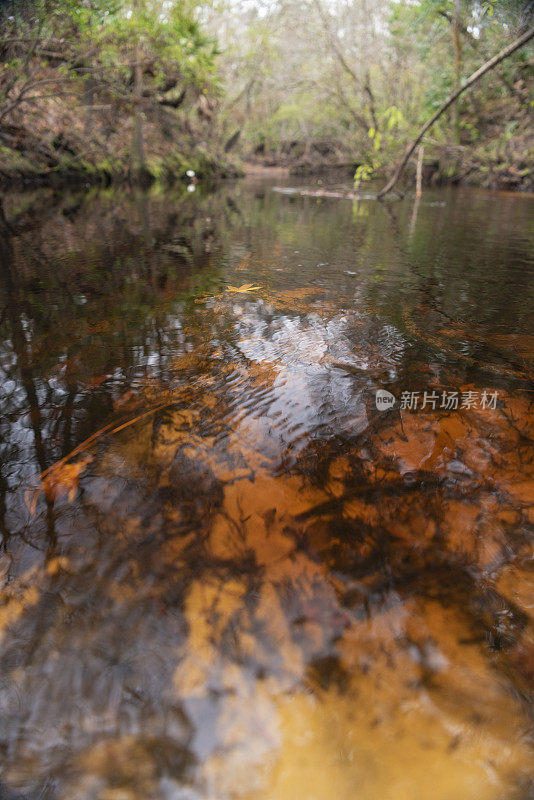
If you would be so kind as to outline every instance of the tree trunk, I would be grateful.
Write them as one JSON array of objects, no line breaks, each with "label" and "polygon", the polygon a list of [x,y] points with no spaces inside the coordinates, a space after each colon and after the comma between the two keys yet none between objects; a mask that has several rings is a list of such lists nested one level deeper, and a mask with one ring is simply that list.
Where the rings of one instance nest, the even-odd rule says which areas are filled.
[{"label": "tree trunk", "polygon": [[[134,52],[134,89],[133,93],[134,109],[134,130],[133,134],[132,171],[135,177],[139,177],[145,170],[144,142],[143,141],[143,121],[141,108],[143,84],[141,61],[141,49],[136,41]],[[135,17],[137,17],[139,10],[139,0],[133,0],[133,8]]]},{"label": "tree trunk", "polygon": [[416,197],[420,198],[422,194],[422,177],[423,163],[424,147],[420,144],[418,152],[417,168],[416,175]]},{"label": "tree trunk", "polygon": [[[453,74],[453,92],[456,93],[460,88],[461,47],[460,36],[460,4],[461,0],[455,0],[454,14],[452,28],[452,33],[454,57]],[[451,119],[454,135],[455,143],[460,144],[460,133],[459,120],[458,103],[455,99],[451,108]]]},{"label": "tree trunk", "polygon": [[416,137],[407,147],[404,155],[391,178],[382,190],[378,193],[377,198],[379,199],[389,192],[395,185],[408,161],[423,137],[438,119],[452,104],[460,95],[472,86],[485,74],[529,41],[534,37],[534,27],[527,31],[469,76],[462,87],[452,94],[447,100],[423,126]]},{"label": "tree trunk", "polygon": [[86,79],[83,94],[82,103],[85,108],[85,120],[84,133],[87,138],[90,135],[93,124],[93,114],[95,90],[97,85],[92,74],[90,72]]}]

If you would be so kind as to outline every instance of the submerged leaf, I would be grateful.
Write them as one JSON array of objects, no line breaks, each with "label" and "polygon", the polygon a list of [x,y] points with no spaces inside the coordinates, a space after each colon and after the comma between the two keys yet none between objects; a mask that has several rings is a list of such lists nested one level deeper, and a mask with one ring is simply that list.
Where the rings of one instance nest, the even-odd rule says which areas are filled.
[{"label": "submerged leaf", "polygon": [[227,286],[226,292],[227,291],[238,293],[246,293],[257,290],[261,289],[262,287],[250,283],[248,284],[244,284],[239,287]]},{"label": "submerged leaf", "polygon": [[42,480],[41,484],[37,488],[28,490],[25,495],[25,502],[32,516],[35,514],[38,499],[42,490],[48,500],[53,501],[62,495],[67,495],[68,501],[72,502],[75,497],[79,484],[80,477],[87,464],[91,462],[93,457],[87,454],[84,458],[74,463],[70,463],[60,462],[49,470]]}]

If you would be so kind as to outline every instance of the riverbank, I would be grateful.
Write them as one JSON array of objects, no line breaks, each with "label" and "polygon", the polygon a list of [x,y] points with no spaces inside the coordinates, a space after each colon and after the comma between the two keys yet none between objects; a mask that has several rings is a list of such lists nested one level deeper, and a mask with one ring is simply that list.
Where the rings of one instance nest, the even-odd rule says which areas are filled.
[{"label": "riverbank", "polygon": [[[224,152],[199,148],[183,149],[165,153],[162,147],[156,155],[147,159],[144,168],[136,174],[132,173],[130,155],[125,149],[114,157],[83,157],[72,150],[53,146],[44,146],[32,148],[19,145],[19,149],[0,146],[0,187],[16,187],[50,186],[56,188],[73,185],[102,186],[125,183],[147,185],[157,182],[168,185],[187,179],[187,172],[193,170],[198,179],[219,179],[245,177],[318,176],[338,174],[345,180],[353,175],[361,162],[356,158],[323,158],[317,153],[299,157],[267,155],[259,157],[243,154],[243,160]],[[513,136],[500,134],[475,145],[442,143],[429,139],[424,142],[423,183],[427,186],[466,185],[500,191],[534,192],[534,135],[525,127]],[[395,167],[395,160],[389,158],[372,175],[373,183],[385,182]],[[415,179],[415,158],[406,168],[404,182],[409,186]]]},{"label": "riverbank", "polygon": [[[353,175],[358,164],[322,161],[285,164],[240,162],[236,160],[220,162],[215,158],[191,158],[157,159],[148,162],[141,174],[134,175],[127,164],[91,164],[77,159],[65,159],[47,169],[14,154],[0,165],[0,187],[4,188],[90,186],[105,186],[125,184],[148,185],[157,182],[170,186],[177,182],[188,180],[186,171],[193,170],[197,179],[212,180],[243,177],[316,176],[339,174],[345,179]],[[484,157],[463,147],[444,147],[439,154],[425,156],[423,170],[423,184],[427,186],[465,185],[499,191],[534,192],[534,168],[526,159],[520,158],[507,162],[498,157]],[[415,181],[415,165],[409,165],[404,178],[405,186]],[[373,177],[375,181],[386,181],[387,173],[382,171]]]},{"label": "riverbank", "polygon": [[193,171],[197,179],[212,179],[241,177],[244,173],[239,161],[218,154],[198,153],[192,152],[188,154],[175,153],[169,156],[157,156],[148,160],[142,169],[136,173],[132,172],[129,159],[119,156],[115,159],[107,158],[90,161],[72,154],[61,154],[56,157],[39,158],[40,153],[35,153],[35,157],[0,146],[0,186],[5,188],[36,187],[40,186],[58,188],[71,185],[102,186],[125,183],[147,186],[157,181],[170,186],[176,182],[188,180],[187,171]]},{"label": "riverbank", "polygon": [[[532,143],[533,136],[524,135],[512,138],[500,137],[492,143],[477,147],[438,143],[431,140],[425,142],[423,165],[423,184],[427,186],[465,185],[499,191],[534,192],[534,153]],[[344,161],[308,157],[299,159],[284,159],[280,164],[271,158],[245,164],[245,173],[253,175],[283,174],[299,176],[321,176],[326,173],[342,175],[344,179],[353,175],[360,164],[357,159]],[[385,183],[395,167],[395,161],[388,164],[372,174],[373,183]],[[407,165],[404,176],[404,184],[409,185],[415,182],[416,158]]]}]

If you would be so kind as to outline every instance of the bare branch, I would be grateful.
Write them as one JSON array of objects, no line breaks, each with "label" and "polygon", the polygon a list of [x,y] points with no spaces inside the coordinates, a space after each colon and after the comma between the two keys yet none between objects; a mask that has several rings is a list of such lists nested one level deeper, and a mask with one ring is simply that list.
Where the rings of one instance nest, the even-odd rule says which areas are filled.
[{"label": "bare branch", "polygon": [[338,38],[331,29],[330,21],[326,13],[319,0],[314,0],[314,3],[323,22],[326,31],[330,40],[332,48],[339,62],[343,68],[352,79],[358,88],[362,88],[361,82],[356,73],[349,64],[345,58],[341,49]]},{"label": "bare branch", "polygon": [[524,45],[534,37],[534,28],[531,28],[475,71],[456,92],[452,93],[447,100],[423,126],[416,137],[407,147],[404,155],[391,178],[382,190],[376,196],[380,199],[394,187],[408,161],[425,134],[458,97],[470,88],[485,74]]}]

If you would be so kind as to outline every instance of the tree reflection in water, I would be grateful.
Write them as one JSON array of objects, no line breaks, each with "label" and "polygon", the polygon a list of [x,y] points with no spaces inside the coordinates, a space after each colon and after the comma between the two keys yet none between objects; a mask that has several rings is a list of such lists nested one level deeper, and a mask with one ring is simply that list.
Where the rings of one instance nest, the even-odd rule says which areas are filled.
[{"label": "tree reflection in water", "polygon": [[[493,231],[494,200],[473,194],[440,194],[447,207],[421,204],[415,229],[409,204],[395,207],[325,203],[273,194],[261,185],[229,187],[215,195],[74,198],[63,209],[38,196],[36,207],[13,198],[2,221],[3,373],[1,684],[3,780],[17,791],[48,798],[328,798],[527,798],[532,787],[531,707],[533,641],[530,593],[532,529],[532,407],[529,380],[527,266],[519,232],[525,199],[510,199]],[[380,386],[399,396],[404,389],[499,390],[498,408],[378,412],[373,397]],[[34,477],[48,469],[48,484]]]}]

